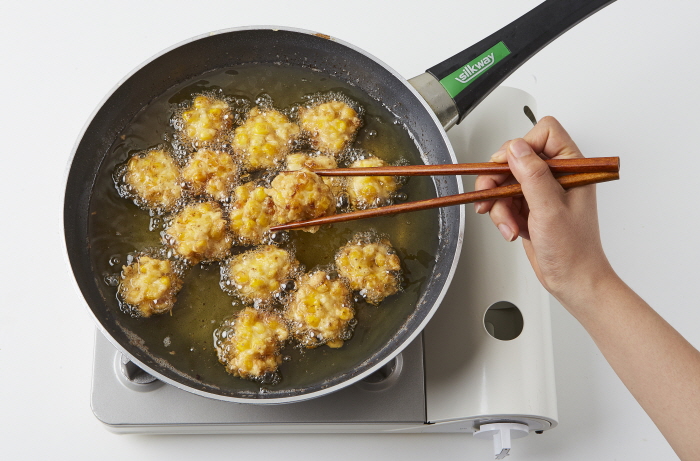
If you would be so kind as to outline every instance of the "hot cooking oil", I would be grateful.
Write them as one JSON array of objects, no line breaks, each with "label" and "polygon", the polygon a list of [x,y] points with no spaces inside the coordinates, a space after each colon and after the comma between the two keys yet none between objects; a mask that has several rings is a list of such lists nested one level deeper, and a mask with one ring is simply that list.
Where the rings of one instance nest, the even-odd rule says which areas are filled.
[{"label": "hot cooking oil", "polygon": [[[220,388],[222,393],[243,391],[260,392],[260,384],[230,376],[217,359],[212,335],[223,321],[245,306],[220,288],[220,263],[199,264],[186,271],[183,288],[171,313],[147,318],[133,318],[120,312],[116,296],[115,278],[130,254],[161,245],[161,233],[167,218],[153,217],[130,201],[119,196],[112,179],[115,169],[134,153],[165,144],[179,155],[185,155],[171,120],[197,94],[218,94],[242,106],[253,107],[259,102],[269,104],[293,117],[295,108],[325,94],[340,94],[361,108],[363,123],[351,148],[382,158],[389,163],[422,163],[421,154],[410,134],[383,105],[349,83],[314,70],[271,64],[256,64],[216,70],[175,86],[146,105],[116,138],[98,173],[91,200],[90,243],[92,263],[106,303],[115,321],[131,338],[138,337],[150,355],[195,379]],[[414,310],[422,289],[427,285],[437,254],[439,224],[437,209],[324,226],[315,234],[291,230],[286,238],[307,271],[332,264],[335,253],[357,233],[370,230],[388,238],[401,258],[404,283],[403,290],[375,307],[360,301],[355,304],[357,324],[352,338],[338,350],[325,346],[310,350],[288,346],[282,351],[285,359],[280,368],[281,382],[264,390],[270,392],[309,386],[350,370],[376,352],[394,336]],[[399,192],[399,200],[419,200],[435,197],[435,189],[431,177],[411,177]]]}]

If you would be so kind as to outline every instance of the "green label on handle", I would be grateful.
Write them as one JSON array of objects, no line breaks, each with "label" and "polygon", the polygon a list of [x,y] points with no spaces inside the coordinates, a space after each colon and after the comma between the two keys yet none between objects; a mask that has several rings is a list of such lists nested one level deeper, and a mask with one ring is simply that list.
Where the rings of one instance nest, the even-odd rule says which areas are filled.
[{"label": "green label on handle", "polygon": [[474,81],[501,60],[510,54],[509,48],[501,41],[465,65],[439,81],[453,98],[462,91]]}]

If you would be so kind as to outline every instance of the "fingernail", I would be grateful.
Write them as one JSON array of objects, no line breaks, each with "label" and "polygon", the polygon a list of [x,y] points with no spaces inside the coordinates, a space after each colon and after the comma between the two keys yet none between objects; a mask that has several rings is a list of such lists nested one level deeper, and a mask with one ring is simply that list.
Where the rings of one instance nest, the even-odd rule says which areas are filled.
[{"label": "fingernail", "polygon": [[490,161],[499,163],[503,163],[505,161],[506,149],[501,149],[495,153],[490,157]]},{"label": "fingernail", "polygon": [[505,240],[509,242],[513,241],[514,233],[510,227],[506,224],[498,224],[498,228]]},{"label": "fingernail", "polygon": [[517,158],[519,158],[532,153],[532,149],[523,139],[517,139],[510,143],[509,148],[512,154]]},{"label": "fingernail", "polygon": [[482,207],[482,203],[480,202],[474,204],[475,211],[476,213],[480,213]]}]

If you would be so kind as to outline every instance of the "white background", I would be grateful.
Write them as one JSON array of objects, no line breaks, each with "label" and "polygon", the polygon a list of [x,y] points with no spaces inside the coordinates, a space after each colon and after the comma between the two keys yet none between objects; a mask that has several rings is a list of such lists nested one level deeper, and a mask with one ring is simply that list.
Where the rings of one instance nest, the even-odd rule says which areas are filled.
[{"label": "white background", "polygon": [[[172,44],[207,31],[246,25],[275,24],[316,30],[350,42],[370,52],[408,78],[486,36],[537,5],[537,0],[350,2],[221,1],[158,2],[140,1],[110,2],[3,2],[0,6],[0,122],[2,146],[0,192],[2,206],[0,286],[0,444],[3,459],[181,459],[275,457],[290,459],[378,460],[383,459],[490,459],[490,444],[464,435],[117,436],[106,431],[92,414],[89,405],[93,326],[62,255],[60,219],[64,176],[72,146],[90,114],[108,91],[137,65]],[[602,233],[606,252],[620,275],[696,346],[700,346],[698,208],[695,200],[700,196],[698,138],[700,110],[699,2],[618,1],[565,34],[516,72],[506,83],[532,93],[538,101],[539,115],[556,115],[588,156],[622,156],[622,181],[598,188]],[[552,310],[560,425],[552,431],[517,440],[511,460],[670,459],[674,453],[608,366],[584,331],[562,308]]]}]

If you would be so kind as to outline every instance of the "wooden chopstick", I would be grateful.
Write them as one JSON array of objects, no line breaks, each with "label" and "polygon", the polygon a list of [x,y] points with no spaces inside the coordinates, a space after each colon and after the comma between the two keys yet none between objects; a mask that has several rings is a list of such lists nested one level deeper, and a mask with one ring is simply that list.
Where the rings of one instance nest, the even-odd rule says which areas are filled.
[{"label": "wooden chopstick", "polygon": [[[295,229],[306,227],[388,215],[407,212],[476,202],[523,195],[520,183],[490,189],[399,204],[323,217],[305,221],[300,221],[270,227],[270,232]],[[563,176],[556,179],[565,189],[615,180],[619,179],[619,172],[603,172],[599,173],[582,173]]]},{"label": "wooden chopstick", "polygon": [[[437,175],[461,175],[484,174],[506,174],[510,172],[508,165],[504,163],[486,162],[482,163],[469,163],[438,165],[415,165],[360,168],[321,169],[312,171],[320,176],[414,176]],[[620,166],[619,157],[599,157],[597,158],[553,159],[545,160],[553,173],[583,173],[606,172],[619,172]]]}]

